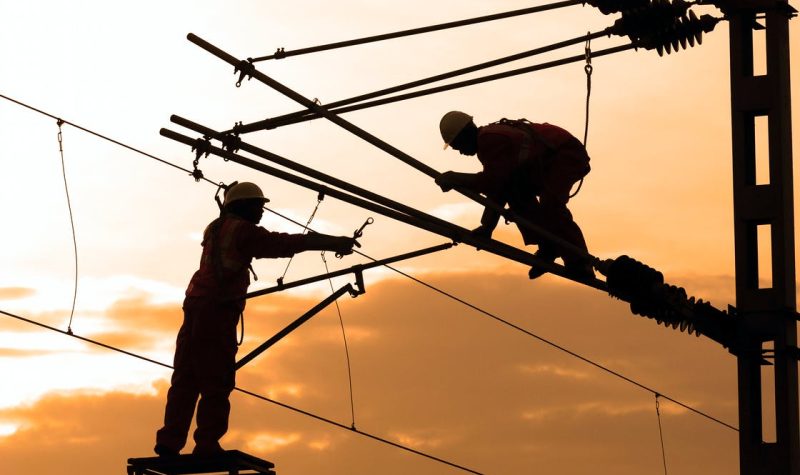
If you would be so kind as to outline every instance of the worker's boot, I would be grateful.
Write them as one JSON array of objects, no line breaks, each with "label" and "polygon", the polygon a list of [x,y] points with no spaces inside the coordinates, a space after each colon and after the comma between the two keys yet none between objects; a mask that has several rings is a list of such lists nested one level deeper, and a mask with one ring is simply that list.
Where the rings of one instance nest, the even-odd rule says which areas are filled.
[{"label": "worker's boot", "polygon": [[[548,262],[552,262],[559,256],[555,251],[545,248],[540,247],[533,255],[540,259]],[[548,271],[544,269],[539,267],[532,267],[529,271],[528,275],[530,279],[535,279],[541,276]]]},{"label": "worker's boot", "polygon": [[156,444],[154,448],[154,452],[159,456],[164,457],[173,457],[179,455],[179,451],[166,446],[162,444]]}]

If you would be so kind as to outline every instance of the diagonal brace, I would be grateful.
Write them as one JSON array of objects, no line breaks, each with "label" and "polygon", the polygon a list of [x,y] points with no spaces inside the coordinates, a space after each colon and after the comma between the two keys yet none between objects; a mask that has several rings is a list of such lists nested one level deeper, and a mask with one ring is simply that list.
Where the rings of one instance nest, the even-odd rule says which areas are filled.
[{"label": "diagonal brace", "polygon": [[[238,361],[235,366],[237,370],[268,349],[332,303],[344,294],[349,292],[354,298],[364,292],[363,286],[358,289],[354,289],[349,283],[339,289],[288,325],[283,329]],[[363,282],[360,278],[359,281]]]}]

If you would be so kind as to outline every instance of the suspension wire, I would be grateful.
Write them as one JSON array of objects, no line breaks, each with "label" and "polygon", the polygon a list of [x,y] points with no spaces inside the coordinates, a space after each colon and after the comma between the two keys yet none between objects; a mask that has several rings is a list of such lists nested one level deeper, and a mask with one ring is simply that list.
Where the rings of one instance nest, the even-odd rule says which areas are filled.
[{"label": "suspension wire", "polygon": [[[335,421],[281,402],[242,388],[234,387],[236,391],[290,410],[317,420],[358,434],[374,440],[458,469],[478,475],[483,475],[482,473],[466,467],[383,438],[376,435],[349,427]],[[169,369],[175,369],[171,365],[95,340],[72,333],[68,333],[55,327],[2,310],[0,310],[0,314],[52,331],[116,352]]]},{"label": "suspension wire", "polygon": [[[676,404],[685,409],[737,432],[738,428],[653,389],[589,359],[583,356],[487,311],[458,297],[397,269],[389,265],[384,265],[389,269],[455,301],[460,303],[509,327],[612,375],[644,390]],[[0,313],[98,345],[170,368],[170,366],[91,340],[30,320],[0,310]],[[65,123],[91,134],[153,159],[164,164],[191,174],[191,171],[112,139],[64,120]],[[57,117],[1,94],[0,97],[44,115],[56,119]],[[294,220],[266,207],[265,209],[299,226],[304,226]],[[357,250],[353,252],[374,261],[375,259]],[[214,186],[219,187],[217,183],[206,178],[201,178]],[[371,438],[375,437],[354,429],[354,431]],[[325,421],[344,428],[348,427],[320,418]],[[301,412],[300,410],[284,405],[285,407]],[[401,447],[412,452],[417,452],[412,449]],[[632,43],[628,47],[632,48],[636,45]],[[396,445],[390,441],[384,441],[392,445]],[[269,400],[280,405],[284,404]],[[595,57],[599,54],[594,52]],[[420,455],[430,457],[421,453]]]},{"label": "suspension wire", "polygon": [[584,138],[583,142],[584,148],[587,146],[590,114],[589,113],[591,89],[591,78],[593,71],[593,67],[591,61],[592,57],[591,46],[591,33],[587,31],[587,37],[585,45],[585,59],[586,63],[584,67],[584,70],[586,74],[587,83],[586,90],[587,88],[585,111],[585,123]]},{"label": "suspension wire", "polygon": [[[417,87],[463,75],[518,60],[549,52],[587,41],[593,38],[598,38],[609,34],[610,27],[602,31],[591,33],[567,40],[489,61],[391,87],[328,103],[325,107],[332,109]],[[255,122],[250,124],[238,125],[233,129],[224,132],[248,133],[266,128],[273,128],[319,118],[319,114],[307,109],[303,109],[295,112]]]},{"label": "suspension wire", "polygon": [[[309,227],[315,216],[324,198],[324,194],[319,192],[317,199],[316,205],[313,210],[303,228],[302,234],[307,234]],[[281,277],[277,279],[278,284],[282,285],[284,279],[292,262],[293,262],[294,254],[288,260],[288,261]]]},{"label": "suspension wire", "polygon": [[584,3],[584,0],[569,0],[549,4],[506,12],[439,24],[430,26],[400,31],[322,45],[287,51],[283,48],[278,48],[275,54],[247,59],[251,63],[273,59],[277,59],[352,46],[436,31],[518,16],[552,10]]},{"label": "suspension wire", "polygon": [[664,474],[668,475],[667,468],[666,455],[664,445],[664,441],[662,427],[660,411],[659,404],[659,400],[660,394],[656,393],[655,396],[655,404],[656,412],[658,420],[658,424],[661,447],[663,465],[664,469]]},{"label": "suspension wire", "polygon": [[72,334],[71,323],[72,325],[76,304],[79,276],[78,265],[78,254],[76,233],[72,207],[66,174],[63,144],[62,125],[65,121],[57,119],[58,132],[57,137],[62,168],[62,173],[71,228],[74,256],[74,282],[72,302],[69,319],[67,327],[67,333]]},{"label": "suspension wire", "polygon": [[[99,133],[69,121],[63,119],[0,93],[0,98],[4,99],[33,111],[61,122],[62,124],[66,124],[89,134],[97,137],[152,159],[156,161],[192,175],[192,171],[143,151]],[[217,183],[202,176],[201,179],[217,187]]]},{"label": "suspension wire", "polygon": [[[345,353],[349,387],[349,392],[351,415],[351,428],[356,429],[355,418],[354,399],[352,374],[349,350],[342,313],[337,298],[334,302],[337,310],[344,344]],[[321,251],[320,255],[325,268],[325,273],[330,273],[325,255],[325,251]],[[332,282],[332,278],[328,278],[328,280],[332,293],[334,288]]]},{"label": "suspension wire", "polygon": [[[587,32],[585,47],[585,59],[586,63],[584,69],[586,76],[586,91],[587,89],[585,105],[585,125],[583,143],[584,149],[586,149],[588,141],[589,121],[590,113],[591,78],[593,71],[593,67],[591,63],[592,54],[591,49],[591,32]],[[581,189],[584,182],[584,177],[581,178],[575,191],[569,195],[569,199],[575,197]]]}]

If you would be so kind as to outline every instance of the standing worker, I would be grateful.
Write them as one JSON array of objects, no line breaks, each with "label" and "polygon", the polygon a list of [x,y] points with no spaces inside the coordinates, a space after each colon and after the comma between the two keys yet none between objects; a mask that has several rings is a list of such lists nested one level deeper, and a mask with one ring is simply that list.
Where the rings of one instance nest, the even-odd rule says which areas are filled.
[{"label": "standing worker", "polygon": [[235,357],[237,350],[236,328],[245,306],[244,296],[250,281],[251,259],[289,257],[299,252],[311,250],[326,250],[349,255],[357,243],[354,238],[316,234],[290,234],[271,232],[257,225],[262,217],[267,200],[258,185],[242,182],[229,187],[225,195],[220,217],[211,222],[205,230],[202,243],[203,249],[199,267],[189,283],[183,305],[184,321],[178,333],[171,386],[168,392],[163,427],[157,431],[154,451],[161,456],[177,455],[186,443],[189,430],[197,404],[197,427],[194,433],[194,454],[208,455],[223,452],[218,440],[227,432],[230,409],[229,396],[235,385]]},{"label": "standing worker", "polygon": [[[570,191],[575,183],[583,180],[590,170],[588,154],[580,141],[562,128],[547,123],[535,124],[524,119],[514,120],[505,119],[480,127],[476,126],[471,115],[458,111],[450,111],[440,120],[440,131],[445,144],[467,156],[476,155],[484,170],[475,174],[447,171],[435,179],[444,192],[457,187],[481,193],[501,207],[507,204],[516,214],[580,249],[588,252],[584,236],[566,205],[570,197]],[[550,262],[561,256],[568,273],[579,279],[595,278],[589,259],[557,243],[549,241],[527,228],[517,225],[526,244],[538,244],[536,256]],[[474,232],[483,237],[490,237],[500,217],[498,212],[487,207],[482,215],[481,224]],[[531,280],[541,276],[545,271],[533,267],[528,273]]]}]

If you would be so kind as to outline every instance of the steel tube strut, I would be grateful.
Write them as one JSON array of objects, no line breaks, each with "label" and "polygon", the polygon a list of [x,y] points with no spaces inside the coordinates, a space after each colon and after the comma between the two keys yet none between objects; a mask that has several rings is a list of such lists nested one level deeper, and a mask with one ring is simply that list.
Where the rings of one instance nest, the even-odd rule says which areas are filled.
[{"label": "steel tube strut", "polygon": [[[557,43],[474,65],[422,79],[332,102],[325,105],[327,109],[333,111],[337,108],[416,87],[447,79],[544,53],[605,36],[610,34],[611,27],[604,30]],[[238,126],[226,132],[247,133],[266,129],[270,129],[282,126],[320,118],[321,116],[306,109],[299,111]]]},{"label": "steel tube strut", "polygon": [[[254,77],[261,82],[324,117],[339,126],[388,153],[432,178],[437,178],[441,174],[434,169],[360,128],[322,107],[257,70],[252,64],[239,60],[195,35],[190,33],[187,38],[202,48],[229,63],[242,70],[242,74]],[[502,206],[472,191],[461,188],[454,188],[461,194],[501,214],[506,220],[511,221],[536,233],[539,237],[543,238],[575,256],[586,258],[594,266],[599,264],[600,260],[582,249],[568,242],[523,218],[513,211]]]},{"label": "steel tube strut", "polygon": [[451,223],[445,226],[419,219],[378,204],[298,176],[211,145],[202,140],[193,139],[184,135],[162,128],[160,134],[166,137],[193,147],[202,146],[204,151],[295,184],[327,195],[407,224],[474,247],[529,266],[544,269],[556,275],[585,284],[603,291],[607,291],[605,283],[597,279],[586,281],[578,281],[567,274],[563,266],[542,260],[532,254],[498,241],[476,237],[471,231]]},{"label": "steel tube strut", "polygon": [[336,277],[353,273],[358,273],[364,270],[397,262],[448,249],[454,246],[453,242],[438,245],[398,255],[364,264],[360,264],[349,268],[339,270],[325,274],[311,277],[286,284],[281,284],[268,288],[247,293],[244,297],[246,299],[281,291],[300,286]]},{"label": "steel tube strut", "polygon": [[351,294],[356,294],[356,290],[349,283],[339,289],[288,325],[268,340],[240,359],[235,365],[235,369],[237,370],[262,353],[293,331],[340,297],[347,292],[351,292]]},{"label": "steel tube strut", "polygon": [[518,16],[546,11],[574,5],[583,4],[585,0],[568,0],[559,2],[501,13],[445,23],[424,27],[344,41],[289,51],[284,51],[281,47],[275,54],[254,58],[248,58],[248,61],[252,62],[289,57],[357,45],[436,31]]},{"label": "steel tube strut", "polygon": [[188,128],[205,136],[219,140],[230,150],[229,144],[236,148],[243,150],[282,166],[341,189],[360,197],[374,202],[418,219],[423,220],[454,231],[448,237],[457,241],[458,232],[452,223],[439,218],[357,186],[323,173],[247,143],[229,135],[225,135],[173,114],[170,121]]},{"label": "steel tube strut", "polygon": [[[341,114],[415,98],[479,84],[564,65],[577,62],[585,61],[585,54],[575,56],[499,73],[422,90],[361,103],[329,110],[333,113]],[[590,57],[595,58],[629,50],[639,46],[633,43],[623,45],[592,52]],[[272,128],[315,119],[321,116],[312,112],[307,115],[288,121],[282,121],[260,129]],[[279,118],[262,120],[266,124]],[[244,124],[242,127],[248,127],[255,124]]]}]

